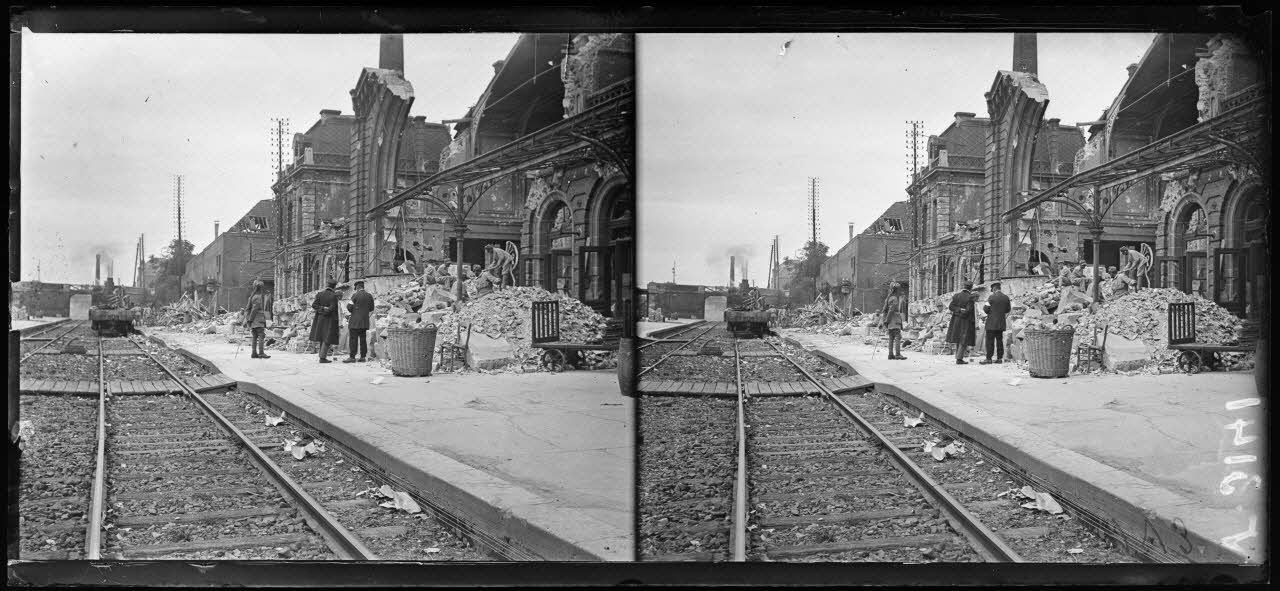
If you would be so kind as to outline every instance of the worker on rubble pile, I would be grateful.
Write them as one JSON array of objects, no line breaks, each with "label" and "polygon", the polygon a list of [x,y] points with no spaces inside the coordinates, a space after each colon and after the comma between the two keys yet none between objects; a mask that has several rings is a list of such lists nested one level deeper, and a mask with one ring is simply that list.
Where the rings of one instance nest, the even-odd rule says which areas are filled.
[{"label": "worker on rubble pile", "polygon": [[[350,316],[348,324],[349,334],[349,356],[343,363],[363,362],[367,361],[367,332],[370,326],[369,318],[374,308],[374,298],[364,290],[364,281],[355,281],[354,286],[355,290],[352,296],[352,301],[347,306]],[[357,351],[359,355],[357,360]]]},{"label": "worker on rubble pile", "polygon": [[252,331],[252,351],[251,358],[267,359],[271,357],[265,353],[265,328],[271,320],[271,305],[262,280],[254,280],[252,286],[253,292],[247,303],[244,315],[244,326]]},{"label": "worker on rubble pile", "polygon": [[328,358],[330,347],[339,341],[338,312],[338,297],[335,291],[337,281],[329,278],[326,289],[317,294],[312,306],[315,313],[310,334],[310,341],[319,342],[319,363],[332,363]]}]

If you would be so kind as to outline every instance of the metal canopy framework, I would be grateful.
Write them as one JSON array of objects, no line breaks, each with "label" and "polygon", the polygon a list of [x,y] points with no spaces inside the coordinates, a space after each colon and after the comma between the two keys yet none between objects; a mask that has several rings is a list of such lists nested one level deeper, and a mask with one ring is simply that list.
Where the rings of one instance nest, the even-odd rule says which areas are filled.
[{"label": "metal canopy framework", "polygon": [[[1264,95],[1254,98],[1218,116],[1187,128],[1118,158],[1072,176],[1005,212],[1001,216],[1008,221],[1046,202],[1062,203],[1084,214],[1095,224],[1100,224],[1117,196],[1134,183],[1155,174],[1174,172],[1216,164],[1242,163],[1252,166],[1261,174],[1265,164],[1259,155],[1266,150],[1269,97]],[[1066,198],[1066,192],[1077,188],[1092,188],[1094,204],[1085,204]]]},{"label": "metal canopy framework", "polygon": [[[365,216],[373,218],[411,199],[434,201],[429,190],[439,186],[452,186],[462,190],[495,181],[516,171],[579,161],[596,151],[598,158],[614,162],[629,180],[633,178],[632,154],[634,105],[634,93],[627,93],[603,102],[572,117],[565,119],[462,163],[439,172],[405,189],[369,210]],[[484,190],[472,192],[475,199]]]}]

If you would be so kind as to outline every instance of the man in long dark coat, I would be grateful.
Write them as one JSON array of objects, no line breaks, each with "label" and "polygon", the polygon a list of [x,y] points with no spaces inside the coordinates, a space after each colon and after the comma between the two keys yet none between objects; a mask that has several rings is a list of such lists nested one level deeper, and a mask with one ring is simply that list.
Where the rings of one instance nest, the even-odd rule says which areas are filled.
[{"label": "man in long dark coat", "polygon": [[1004,342],[1003,333],[1006,328],[1006,317],[1011,309],[1010,299],[1001,290],[1001,285],[998,281],[991,284],[992,293],[988,298],[985,310],[988,314],[985,323],[985,342],[984,340],[986,358],[979,364],[988,364],[993,363],[992,356],[993,351],[997,352],[994,363],[1002,363],[1004,356]]},{"label": "man in long dark coat", "polygon": [[964,359],[968,347],[975,345],[976,333],[976,320],[974,306],[975,297],[971,292],[973,286],[972,282],[966,281],[963,289],[955,295],[949,305],[949,309],[952,314],[946,336],[946,342],[956,344],[956,364],[968,364]]},{"label": "man in long dark coat", "polygon": [[367,332],[370,326],[370,315],[374,308],[374,298],[364,290],[364,281],[356,281],[354,285],[355,291],[352,297],[352,302],[347,305],[350,315],[348,326],[349,330],[349,356],[343,363],[352,363],[357,361],[356,355],[358,350],[359,356],[358,361],[363,362],[367,359]]},{"label": "man in long dark coat", "polygon": [[335,291],[337,281],[329,279],[325,290],[318,293],[312,306],[315,313],[310,335],[310,341],[320,342],[319,353],[319,363],[332,363],[327,357],[331,346],[339,341],[338,314],[338,297]]}]

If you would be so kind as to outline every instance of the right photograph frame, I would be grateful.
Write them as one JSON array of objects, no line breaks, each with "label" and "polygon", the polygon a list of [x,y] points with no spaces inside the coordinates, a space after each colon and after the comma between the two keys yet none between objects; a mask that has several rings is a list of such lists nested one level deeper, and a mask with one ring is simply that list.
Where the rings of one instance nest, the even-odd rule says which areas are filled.
[{"label": "right photograph frame", "polygon": [[1205,32],[1029,32],[637,34],[638,165],[635,387],[638,562],[1147,563],[1261,564],[1267,560],[1266,344],[1269,334],[1270,46],[1245,34]]}]

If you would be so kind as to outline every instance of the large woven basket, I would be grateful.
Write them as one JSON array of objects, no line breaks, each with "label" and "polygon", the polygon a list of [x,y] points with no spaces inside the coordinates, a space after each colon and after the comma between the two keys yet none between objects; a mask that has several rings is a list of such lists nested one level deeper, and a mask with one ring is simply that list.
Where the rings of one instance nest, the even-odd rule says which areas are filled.
[{"label": "large woven basket", "polygon": [[432,375],[433,353],[438,328],[433,324],[429,324],[422,328],[387,328],[387,347],[393,375],[411,377]]},{"label": "large woven basket", "polygon": [[1032,377],[1047,378],[1067,377],[1069,370],[1074,330],[1069,327],[1065,329],[1028,329],[1024,333],[1028,369]]}]

